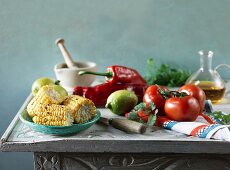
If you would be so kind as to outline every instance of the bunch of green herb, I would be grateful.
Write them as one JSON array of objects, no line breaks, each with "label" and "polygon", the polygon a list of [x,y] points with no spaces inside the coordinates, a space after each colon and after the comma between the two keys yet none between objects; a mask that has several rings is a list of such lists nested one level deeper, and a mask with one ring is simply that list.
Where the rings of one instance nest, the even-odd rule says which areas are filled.
[{"label": "bunch of green herb", "polygon": [[209,113],[208,115],[218,122],[225,125],[229,125],[230,123],[230,114],[226,114],[221,111],[216,111],[212,113]]},{"label": "bunch of green herb", "polygon": [[147,67],[146,76],[145,78],[148,84],[150,85],[155,84],[167,86],[172,87],[185,85],[185,82],[191,74],[191,72],[187,71],[177,68],[175,68],[167,64],[165,64],[157,65],[152,58],[151,58],[147,60]]}]

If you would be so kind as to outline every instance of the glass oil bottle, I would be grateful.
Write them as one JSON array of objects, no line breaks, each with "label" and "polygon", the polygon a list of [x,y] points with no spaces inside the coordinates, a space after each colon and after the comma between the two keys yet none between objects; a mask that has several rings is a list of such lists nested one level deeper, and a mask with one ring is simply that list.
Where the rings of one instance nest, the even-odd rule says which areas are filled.
[{"label": "glass oil bottle", "polygon": [[225,93],[225,84],[224,82],[217,71],[212,69],[212,62],[213,52],[211,51],[201,51],[203,50],[199,51],[200,59],[200,68],[187,79],[186,84],[193,84],[197,85],[202,88],[206,95],[206,99],[208,99],[212,101],[212,103],[215,103],[220,102],[223,97]]}]

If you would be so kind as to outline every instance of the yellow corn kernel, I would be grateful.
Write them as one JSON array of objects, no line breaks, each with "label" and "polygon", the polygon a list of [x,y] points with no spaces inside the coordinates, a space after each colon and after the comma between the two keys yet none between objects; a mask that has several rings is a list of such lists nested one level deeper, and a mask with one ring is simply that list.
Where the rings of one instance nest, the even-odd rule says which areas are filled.
[{"label": "yellow corn kernel", "polygon": [[35,113],[38,113],[41,106],[39,105],[56,104],[60,104],[64,99],[64,97],[59,95],[52,87],[53,86],[46,85],[48,86],[43,86],[33,98],[29,103],[27,107],[28,114],[32,117],[35,116]]},{"label": "yellow corn kernel", "polygon": [[71,113],[63,113],[59,115],[56,114],[52,115],[53,114],[47,115],[34,116],[32,119],[34,123],[45,125],[54,126],[69,126],[73,124],[74,120]]},{"label": "yellow corn kernel", "polygon": [[93,102],[90,100],[86,98],[76,95],[70,95],[66,97],[62,104],[70,108],[74,118],[75,123],[77,123],[81,124],[86,122],[90,120],[96,113],[96,108]]},{"label": "yellow corn kernel", "polygon": [[55,104],[41,104],[41,103],[34,106],[28,107],[27,106],[27,110],[29,114],[30,115],[34,115],[31,117],[35,116],[39,116],[44,115],[42,116],[55,115],[63,115],[60,113],[71,113],[71,111],[67,106]]}]

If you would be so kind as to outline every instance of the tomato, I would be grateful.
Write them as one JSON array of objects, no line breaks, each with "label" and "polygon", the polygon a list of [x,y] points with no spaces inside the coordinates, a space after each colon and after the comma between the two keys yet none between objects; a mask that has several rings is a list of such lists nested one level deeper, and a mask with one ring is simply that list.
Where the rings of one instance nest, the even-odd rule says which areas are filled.
[{"label": "tomato", "polygon": [[165,114],[172,120],[179,121],[195,121],[198,116],[200,112],[200,106],[198,102],[194,97],[190,96],[186,96],[184,97],[172,97],[166,100],[164,110],[165,110]]},{"label": "tomato", "polygon": [[149,116],[151,113],[151,112],[146,114],[145,111],[140,111],[139,110],[138,115],[145,123],[148,121]]},{"label": "tomato", "polygon": [[[141,110],[137,112],[138,117],[144,122],[147,123],[148,121],[149,116],[153,113],[149,112],[145,113],[147,112],[143,110]],[[129,118],[129,112],[127,113],[125,113],[125,116],[128,120]]]},{"label": "tomato", "polygon": [[[152,85],[148,87],[145,92],[143,98],[143,102],[147,104],[148,106],[148,103],[153,102],[158,110],[158,115],[163,115],[164,113],[165,98],[160,94],[159,89],[157,85]],[[167,91],[169,90],[165,87],[163,86],[159,86],[164,90],[168,90]]]},{"label": "tomato", "polygon": [[204,91],[198,86],[192,84],[189,84],[185,85],[178,89],[180,90],[177,91],[182,92],[184,92],[191,96],[192,96],[197,99],[198,102],[200,106],[200,113],[204,111],[205,106],[205,102],[206,98]]}]

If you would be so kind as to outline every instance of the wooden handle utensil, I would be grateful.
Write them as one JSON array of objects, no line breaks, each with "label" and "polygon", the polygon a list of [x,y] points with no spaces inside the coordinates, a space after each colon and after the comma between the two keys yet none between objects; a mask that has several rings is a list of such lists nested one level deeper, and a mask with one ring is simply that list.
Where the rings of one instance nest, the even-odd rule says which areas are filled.
[{"label": "wooden handle utensil", "polygon": [[137,133],[141,134],[146,132],[147,125],[146,127],[145,125],[138,122],[132,121],[127,119],[119,118],[110,118],[110,119],[103,117],[102,116],[99,120],[99,122],[100,122],[106,125],[110,125],[113,126],[113,127],[126,132],[129,133]]}]

